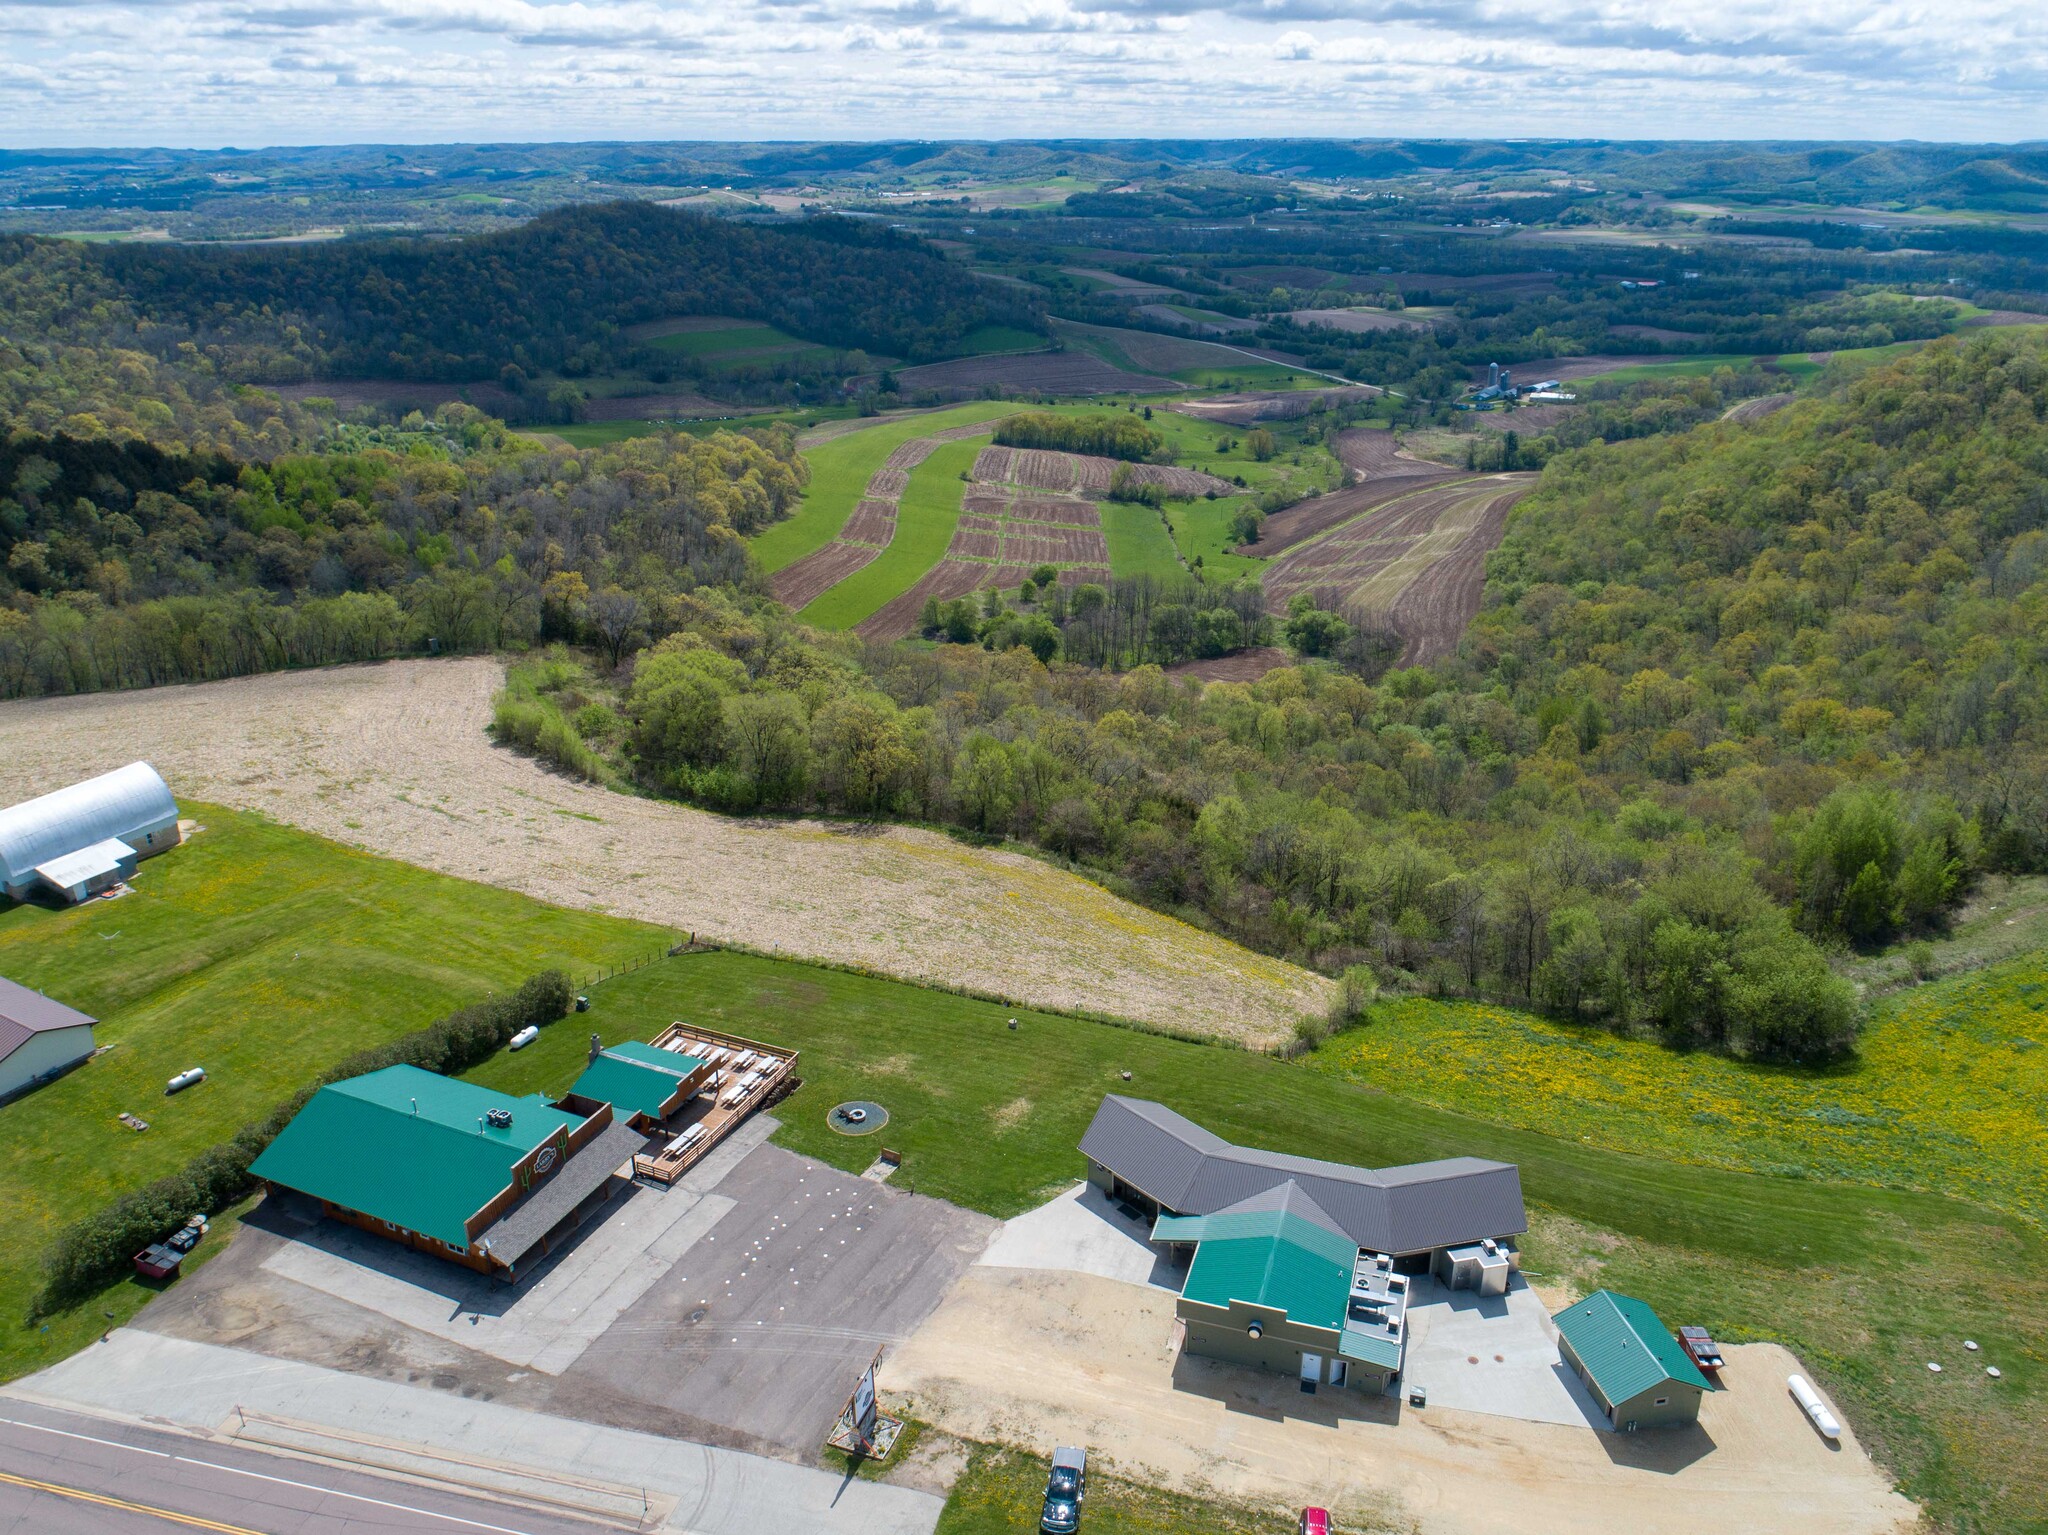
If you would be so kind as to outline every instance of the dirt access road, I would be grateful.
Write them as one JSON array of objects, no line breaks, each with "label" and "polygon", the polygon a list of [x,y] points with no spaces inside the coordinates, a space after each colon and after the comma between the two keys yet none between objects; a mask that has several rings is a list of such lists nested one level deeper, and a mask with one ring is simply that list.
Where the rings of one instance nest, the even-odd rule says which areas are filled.
[{"label": "dirt access road", "polygon": [[1917,1509],[1891,1489],[1851,1435],[1833,1450],[1812,1430],[1783,1386],[1798,1361],[1776,1345],[1730,1348],[1725,1390],[1708,1398],[1697,1429],[1623,1435],[1435,1407],[1413,1412],[1388,1399],[1330,1390],[1304,1397],[1290,1378],[1172,1354],[1173,1293],[1078,1272],[976,1267],[912,1340],[885,1359],[879,1382],[888,1399],[952,1434],[1033,1445],[1086,1444],[1104,1467],[1158,1485],[1271,1501],[1278,1509],[1321,1503],[1343,1520],[1442,1535],[1895,1535],[1915,1528]]},{"label": "dirt access road", "polygon": [[503,664],[486,657],[331,668],[200,685],[0,704],[0,805],[142,758],[153,762],[179,796],[254,810],[353,846],[568,906],[603,911],[806,958],[856,963],[908,980],[935,980],[1047,1006],[1096,1011],[1263,1044],[1283,1038],[1301,1014],[1327,1006],[1328,981],[1113,897],[1098,886],[1021,855],[971,849],[939,835],[906,829],[727,818],[571,781],[490,743],[484,732]]}]

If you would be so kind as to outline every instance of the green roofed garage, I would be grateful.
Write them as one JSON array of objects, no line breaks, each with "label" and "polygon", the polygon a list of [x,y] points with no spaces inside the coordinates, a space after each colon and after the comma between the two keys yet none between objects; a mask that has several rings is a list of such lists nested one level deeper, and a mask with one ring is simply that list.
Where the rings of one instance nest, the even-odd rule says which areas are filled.
[{"label": "green roofed garage", "polygon": [[548,1248],[552,1233],[579,1213],[585,1200],[609,1188],[611,1175],[645,1146],[645,1138],[616,1119],[607,1103],[587,1113],[569,1112],[538,1095],[518,1099],[410,1066],[399,1065],[322,1087],[253,1164],[255,1176],[318,1201],[326,1215],[484,1272],[515,1278],[523,1261]]},{"label": "green roofed garage", "polygon": [[1697,1420],[1703,1395],[1713,1388],[1648,1305],[1632,1297],[1603,1289],[1554,1315],[1558,1330],[1560,1356],[1584,1381],[1613,1426],[1624,1431],[1691,1424]]}]

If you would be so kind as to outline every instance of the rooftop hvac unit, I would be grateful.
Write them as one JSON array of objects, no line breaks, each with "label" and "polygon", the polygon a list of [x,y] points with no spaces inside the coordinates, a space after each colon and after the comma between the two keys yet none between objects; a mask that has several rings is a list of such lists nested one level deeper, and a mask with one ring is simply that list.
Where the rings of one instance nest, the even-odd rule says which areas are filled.
[{"label": "rooftop hvac unit", "polygon": [[513,1122],[512,1112],[508,1109],[502,1108],[493,1108],[487,1111],[486,1118],[488,1124],[494,1128],[509,1129]]}]

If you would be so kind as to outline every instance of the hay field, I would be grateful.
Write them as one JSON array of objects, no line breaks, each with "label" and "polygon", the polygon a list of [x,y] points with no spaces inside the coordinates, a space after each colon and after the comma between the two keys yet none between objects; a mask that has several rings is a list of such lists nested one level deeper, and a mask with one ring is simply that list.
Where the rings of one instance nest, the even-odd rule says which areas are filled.
[{"label": "hay field", "polygon": [[1040,1006],[1093,1010],[1248,1043],[1272,1043],[1330,996],[1327,981],[1113,897],[1096,885],[1023,855],[972,849],[936,834],[904,829],[730,819],[570,781],[490,744],[483,733],[504,667],[485,657],[276,674],[196,686],[0,705],[0,804],[142,757],[155,763],[178,794],[257,811],[351,845],[575,908],[622,915],[799,957],[862,965],[898,977],[980,989]]}]

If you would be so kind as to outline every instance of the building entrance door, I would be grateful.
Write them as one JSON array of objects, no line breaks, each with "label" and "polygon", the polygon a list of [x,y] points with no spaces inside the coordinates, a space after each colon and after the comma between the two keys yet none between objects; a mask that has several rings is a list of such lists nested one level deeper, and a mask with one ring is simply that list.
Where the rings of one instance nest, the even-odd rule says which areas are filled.
[{"label": "building entrance door", "polygon": [[1300,1362],[1300,1377],[1303,1382],[1318,1383],[1322,1380],[1322,1355],[1303,1351]]}]

